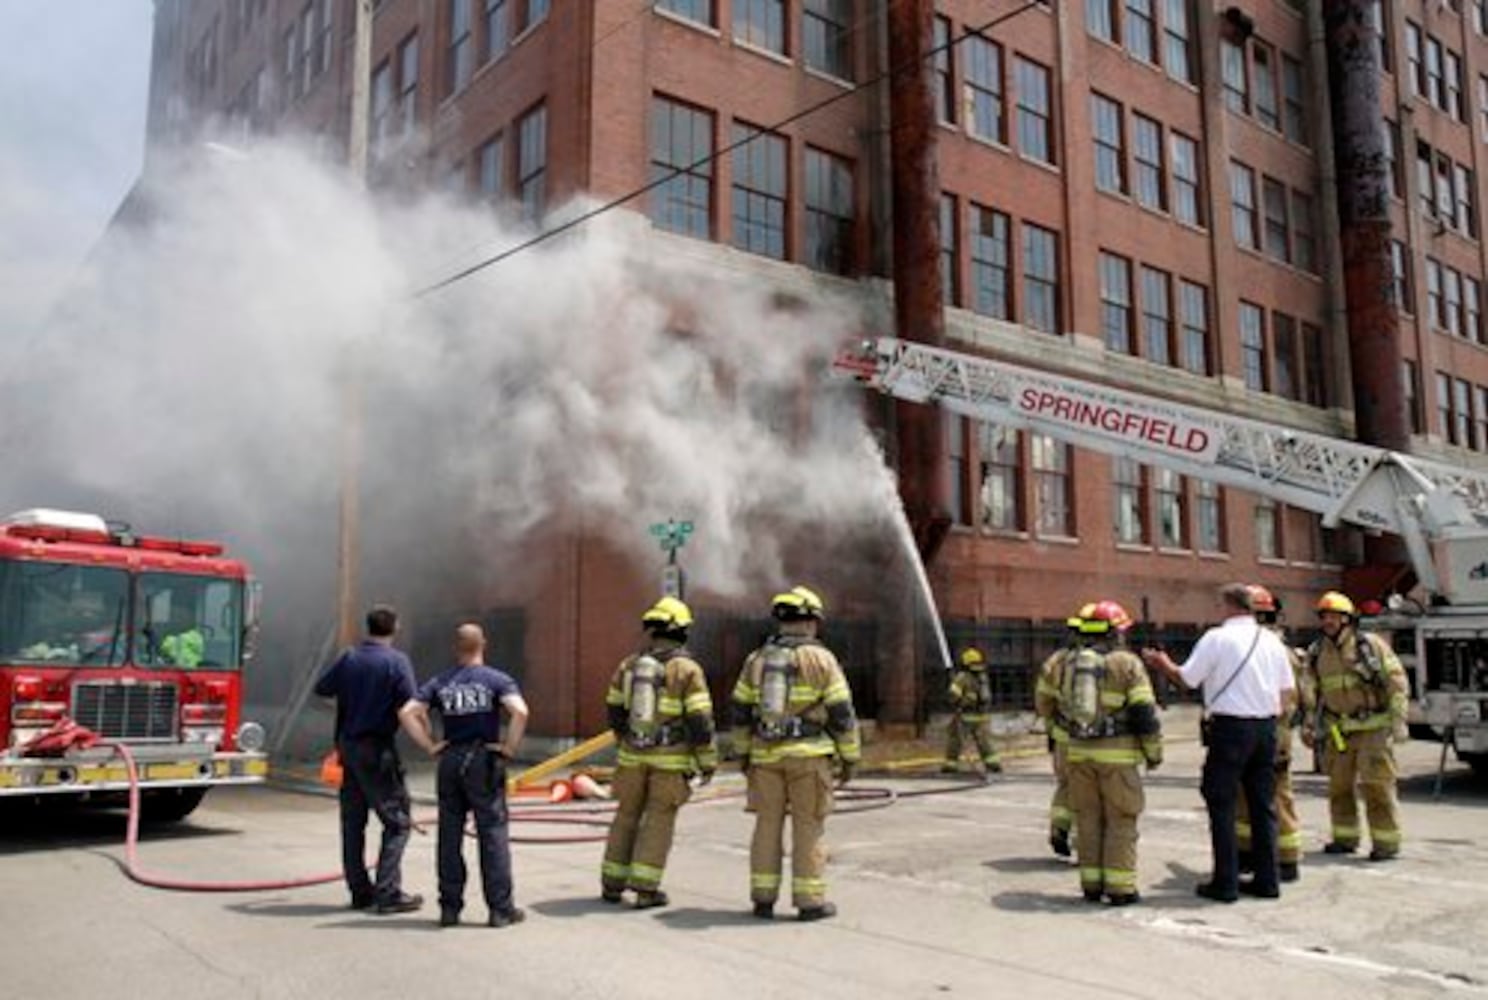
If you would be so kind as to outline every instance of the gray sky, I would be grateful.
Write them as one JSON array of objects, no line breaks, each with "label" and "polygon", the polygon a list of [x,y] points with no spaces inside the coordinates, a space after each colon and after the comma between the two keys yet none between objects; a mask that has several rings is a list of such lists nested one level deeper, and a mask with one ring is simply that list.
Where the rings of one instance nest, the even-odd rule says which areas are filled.
[{"label": "gray sky", "polygon": [[8,327],[37,318],[97,238],[140,170],[145,123],[153,9],[152,0],[0,0],[0,18],[10,43],[0,65],[0,335]]}]

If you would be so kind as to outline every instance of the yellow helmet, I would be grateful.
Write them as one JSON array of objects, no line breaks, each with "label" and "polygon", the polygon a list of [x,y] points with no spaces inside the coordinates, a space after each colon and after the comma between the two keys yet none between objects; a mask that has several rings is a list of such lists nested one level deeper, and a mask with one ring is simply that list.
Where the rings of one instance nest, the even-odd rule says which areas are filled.
[{"label": "yellow helmet", "polygon": [[1080,630],[1086,620],[1094,615],[1096,607],[1095,602],[1090,602],[1081,606],[1073,615],[1066,619],[1065,623],[1068,628],[1076,631]]},{"label": "yellow helmet", "polygon": [[1340,592],[1330,591],[1323,594],[1318,600],[1314,609],[1320,614],[1326,612],[1334,612],[1343,614],[1352,618],[1357,616],[1356,607],[1349,597]]},{"label": "yellow helmet", "polygon": [[971,667],[985,664],[985,658],[979,649],[972,647],[967,647],[960,655],[960,662],[963,667]]},{"label": "yellow helmet", "polygon": [[808,619],[822,619],[824,615],[824,604],[820,596],[807,587],[798,585],[789,591],[776,595],[772,600],[772,615],[779,620],[786,621]]},{"label": "yellow helmet", "polygon": [[644,627],[652,631],[671,631],[684,630],[691,626],[694,619],[690,608],[682,601],[673,597],[667,596],[661,598],[644,613],[641,620]]}]

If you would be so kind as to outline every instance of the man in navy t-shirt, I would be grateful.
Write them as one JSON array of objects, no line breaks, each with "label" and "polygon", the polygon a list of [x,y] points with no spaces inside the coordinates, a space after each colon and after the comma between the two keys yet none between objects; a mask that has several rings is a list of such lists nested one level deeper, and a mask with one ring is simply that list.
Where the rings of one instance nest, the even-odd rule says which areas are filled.
[{"label": "man in navy t-shirt", "polygon": [[[502,927],[523,921],[525,913],[513,904],[507,805],[505,796],[506,762],[512,759],[526,727],[528,707],[512,677],[484,663],[485,637],[479,625],[464,624],[456,632],[457,663],[427,683],[399,710],[400,723],[417,745],[439,758],[437,777],[439,816],[437,868],[442,927],[458,924],[467,874],[462,850],[465,816],[474,813],[484,894],[489,911],[488,926]],[[444,740],[434,741],[429,715],[431,709],[442,717]],[[511,717],[503,739],[502,709]]]},{"label": "man in navy t-shirt", "polygon": [[[422,896],[405,894],[401,888],[401,861],[412,827],[410,801],[405,782],[405,774],[395,746],[399,710],[415,693],[414,673],[408,657],[390,645],[398,624],[394,608],[378,605],[366,614],[368,637],[341,654],[316,682],[315,694],[337,699],[336,745],[344,768],[339,797],[344,875],[356,910],[374,907],[381,914],[407,912],[420,908]],[[376,812],[383,826],[375,886],[368,877],[364,856],[368,808]]]}]

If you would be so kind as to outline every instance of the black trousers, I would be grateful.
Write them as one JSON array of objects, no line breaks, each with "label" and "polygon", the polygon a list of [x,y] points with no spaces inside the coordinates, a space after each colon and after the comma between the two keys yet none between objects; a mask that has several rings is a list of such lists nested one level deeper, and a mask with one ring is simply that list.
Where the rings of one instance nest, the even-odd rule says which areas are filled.
[{"label": "black trousers", "polygon": [[1236,795],[1244,793],[1250,813],[1256,889],[1265,893],[1278,888],[1277,819],[1274,802],[1274,764],[1276,753],[1276,721],[1274,717],[1256,719],[1217,715],[1213,717],[1201,788],[1209,816],[1213,861],[1213,884],[1220,893],[1235,893],[1238,889],[1238,851],[1236,829]]},{"label": "black trousers", "polygon": [[462,849],[466,815],[474,814],[484,897],[491,914],[508,914],[513,908],[513,885],[508,827],[508,810],[505,793],[506,777],[505,763],[499,754],[480,743],[449,746],[440,757],[437,773],[439,820],[437,841],[439,897],[441,910],[458,912],[462,908],[467,872]]},{"label": "black trousers", "polygon": [[[343,780],[339,795],[343,869],[345,880],[354,900],[386,902],[396,899],[401,894],[401,862],[411,831],[411,805],[404,778],[405,773],[392,738],[344,738],[337,742],[343,768]],[[365,835],[369,811],[375,811],[383,827],[374,886],[367,872],[365,857]]]}]

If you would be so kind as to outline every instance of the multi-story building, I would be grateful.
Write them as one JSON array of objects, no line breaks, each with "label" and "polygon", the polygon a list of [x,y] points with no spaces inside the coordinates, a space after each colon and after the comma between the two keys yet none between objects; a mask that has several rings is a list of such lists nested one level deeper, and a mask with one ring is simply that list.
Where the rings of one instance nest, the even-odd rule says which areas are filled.
[{"label": "multi-story building", "polygon": [[[940,268],[948,344],[1307,429],[1349,437],[1355,426],[1328,69],[1319,3],[1205,0],[1097,0],[1060,4],[937,0],[925,76],[934,93]],[[702,242],[700,254],[758,263],[759,281],[819,273],[866,279],[888,277],[893,181],[887,89],[889,3],[812,0],[379,0],[373,21],[370,122],[373,183],[455,183],[539,220],[547,208],[577,192],[616,198],[674,167],[686,170],[633,204],[660,229]],[[1298,610],[1361,560],[1359,539],[1270,500],[1045,439],[955,418],[944,422],[950,530],[929,568],[942,615],[958,636],[992,640],[995,657],[1028,667],[1076,598],[1116,597],[1163,624],[1191,626],[1214,619],[1213,586],[1233,578],[1266,582]],[[1390,244],[1412,447],[1462,463],[1488,448],[1488,331],[1484,324],[1483,161],[1488,142],[1488,2],[1381,0],[1373,5],[1388,143]],[[192,136],[210,114],[246,132],[307,128],[338,149],[350,125],[353,0],[158,0],[150,136],[155,148]],[[601,548],[579,551],[566,573],[627,582],[568,590],[557,580],[526,631],[525,660],[561,665],[540,686],[538,729],[564,736],[599,725],[599,691],[614,654],[646,587]],[[914,718],[925,689],[880,681],[885,717]],[[886,674],[913,671],[887,643],[863,647]],[[743,136],[759,133],[748,147],[703,161]]]}]

